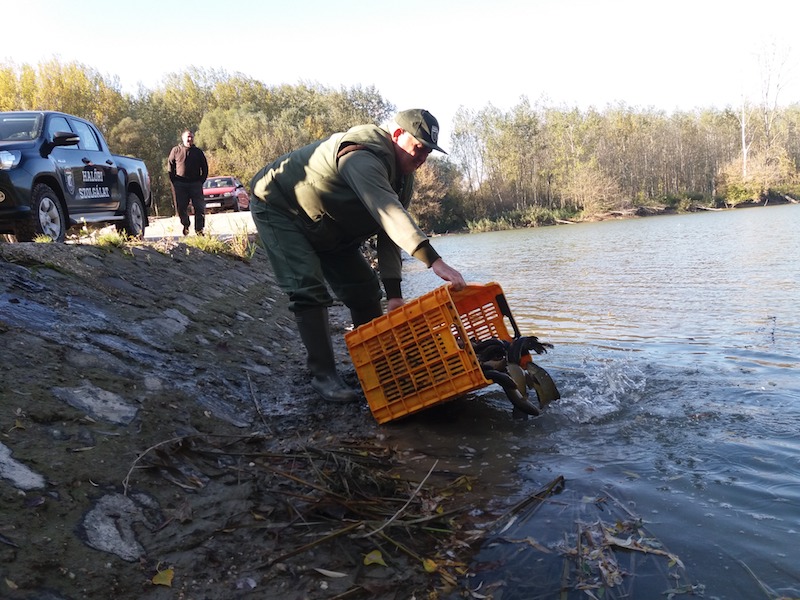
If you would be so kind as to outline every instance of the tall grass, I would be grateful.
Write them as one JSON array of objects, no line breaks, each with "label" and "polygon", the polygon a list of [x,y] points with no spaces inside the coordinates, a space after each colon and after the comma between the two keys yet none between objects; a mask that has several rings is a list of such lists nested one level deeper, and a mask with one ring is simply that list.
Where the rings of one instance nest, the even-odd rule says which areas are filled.
[{"label": "tall grass", "polygon": [[241,227],[238,231],[234,233],[232,238],[228,242],[230,253],[245,260],[250,260],[254,255],[257,250],[259,244],[252,241],[246,227]]},{"label": "tall grass", "polygon": [[252,258],[258,248],[258,244],[252,242],[246,228],[242,228],[234,234],[230,240],[224,240],[206,233],[202,235],[190,236],[183,238],[182,243],[211,254],[225,254],[248,261]]}]

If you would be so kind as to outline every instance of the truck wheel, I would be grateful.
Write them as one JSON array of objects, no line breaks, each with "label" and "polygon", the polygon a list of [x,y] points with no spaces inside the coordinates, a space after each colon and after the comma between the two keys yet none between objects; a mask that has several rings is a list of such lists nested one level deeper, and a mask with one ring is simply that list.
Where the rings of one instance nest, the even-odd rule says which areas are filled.
[{"label": "truck wheel", "polygon": [[134,238],[140,239],[144,237],[146,215],[144,205],[141,199],[134,192],[128,194],[124,219],[121,224],[117,224],[117,229]]},{"label": "truck wheel", "polygon": [[68,228],[65,213],[59,198],[50,186],[43,184],[39,184],[34,187],[32,194],[32,214],[31,218],[18,224],[15,229],[15,236],[19,242],[27,242],[32,241],[39,235],[49,236],[54,242],[65,242],[66,234]]}]

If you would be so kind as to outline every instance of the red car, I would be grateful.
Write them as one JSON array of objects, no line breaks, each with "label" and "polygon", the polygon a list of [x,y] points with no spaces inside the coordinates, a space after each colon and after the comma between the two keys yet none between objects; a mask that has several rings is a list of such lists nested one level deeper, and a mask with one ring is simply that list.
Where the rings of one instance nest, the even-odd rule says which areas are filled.
[{"label": "red car", "polygon": [[208,178],[203,185],[203,192],[206,210],[208,212],[232,210],[236,212],[249,210],[250,200],[249,195],[244,186],[238,178],[233,176],[218,176]]}]

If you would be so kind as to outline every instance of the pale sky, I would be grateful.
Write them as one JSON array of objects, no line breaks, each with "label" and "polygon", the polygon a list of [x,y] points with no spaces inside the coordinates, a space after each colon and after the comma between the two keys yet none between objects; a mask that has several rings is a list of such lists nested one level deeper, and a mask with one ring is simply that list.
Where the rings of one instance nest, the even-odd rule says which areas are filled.
[{"label": "pale sky", "polygon": [[459,107],[477,111],[490,104],[507,111],[524,97],[553,107],[601,108],[621,102],[633,107],[672,111],[740,105],[743,95],[758,101],[763,81],[756,59],[774,54],[785,62],[779,104],[800,103],[800,41],[794,41],[800,30],[800,2],[793,0],[412,0],[397,3],[378,0],[211,0],[110,2],[50,0],[29,0],[5,12],[0,60],[22,66],[57,57],[62,62],[78,61],[108,76],[117,76],[124,91],[135,91],[139,84],[154,90],[166,76],[192,66],[244,74],[270,85],[308,82],[334,88],[372,85],[399,109],[423,106],[439,118],[443,139],[448,137],[452,119]]}]

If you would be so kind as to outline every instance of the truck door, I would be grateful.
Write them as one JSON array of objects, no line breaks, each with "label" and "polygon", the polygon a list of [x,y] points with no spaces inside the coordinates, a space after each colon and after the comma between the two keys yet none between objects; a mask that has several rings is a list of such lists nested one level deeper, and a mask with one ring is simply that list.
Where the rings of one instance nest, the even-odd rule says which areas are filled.
[{"label": "truck door", "polygon": [[116,212],[120,205],[121,194],[119,187],[118,169],[111,155],[102,146],[98,136],[93,128],[85,122],[75,119],[69,119],[72,130],[80,136],[80,142],[77,148],[73,151],[78,153],[80,164],[73,168],[75,191],[75,204],[79,213]]},{"label": "truck door", "polygon": [[[50,155],[57,175],[60,179],[61,187],[64,192],[68,206],[74,207],[79,198],[75,182],[81,178],[81,173],[84,166],[80,159],[81,155],[77,146],[62,146],[53,148]],[[49,118],[45,127],[45,140],[52,141],[56,132],[71,132],[75,133],[65,117],[56,115]]]}]

